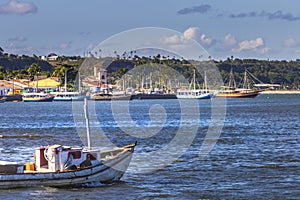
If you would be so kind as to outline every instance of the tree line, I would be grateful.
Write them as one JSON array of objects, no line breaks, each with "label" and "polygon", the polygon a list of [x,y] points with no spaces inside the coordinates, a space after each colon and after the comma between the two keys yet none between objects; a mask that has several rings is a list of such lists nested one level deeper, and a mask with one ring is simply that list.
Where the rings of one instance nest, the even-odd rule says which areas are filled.
[{"label": "tree line", "polygon": [[[220,60],[196,61],[200,64],[210,63],[217,67],[225,83],[228,81],[230,70],[233,69],[237,82],[241,81],[246,68],[250,72],[263,83],[279,84],[286,88],[295,89],[299,89],[300,85],[300,60],[298,59],[293,61],[279,60],[242,59],[230,57],[225,60]],[[0,79],[5,79],[9,77],[18,78],[33,78],[36,74],[29,70],[33,66],[39,66],[38,74],[45,76],[52,76],[59,77],[62,84],[64,81],[64,76],[67,71],[68,74],[68,84],[72,85],[74,82],[79,68],[86,58],[78,57],[77,55],[75,62],[68,62],[69,57],[60,57],[58,61],[55,64],[43,61],[36,56],[20,56],[9,54],[5,54],[0,50]],[[105,63],[106,59],[110,60],[109,64],[104,67],[108,70],[109,76],[109,84],[114,84],[126,73],[130,70],[138,66],[154,63],[170,67],[175,70],[191,82],[194,76],[195,69],[191,61],[180,58],[165,56],[158,54],[155,56],[145,56],[131,55],[129,59],[128,57],[117,56],[113,58],[94,58],[94,63]],[[202,82],[203,78],[196,69],[196,76],[197,82]]]}]

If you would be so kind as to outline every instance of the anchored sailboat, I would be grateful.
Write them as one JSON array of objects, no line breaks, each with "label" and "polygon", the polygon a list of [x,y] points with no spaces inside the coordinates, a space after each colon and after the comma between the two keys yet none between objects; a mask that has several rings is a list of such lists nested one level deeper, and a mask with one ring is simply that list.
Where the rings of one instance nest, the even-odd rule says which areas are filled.
[{"label": "anchored sailboat", "polygon": [[229,82],[228,86],[222,86],[224,87],[220,90],[218,92],[216,96],[216,97],[235,98],[251,98],[256,97],[259,93],[260,92],[256,90],[251,88],[251,86],[249,82],[248,73],[249,73],[247,69],[245,68],[244,76],[242,86],[243,87],[239,88],[236,85],[236,83],[234,77],[233,69],[231,68],[230,76],[229,78]]}]

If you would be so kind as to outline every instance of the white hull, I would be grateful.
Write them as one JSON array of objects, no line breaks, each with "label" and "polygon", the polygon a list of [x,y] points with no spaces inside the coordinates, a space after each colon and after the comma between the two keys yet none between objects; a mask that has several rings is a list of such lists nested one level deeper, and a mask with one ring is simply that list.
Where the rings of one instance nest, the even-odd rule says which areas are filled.
[{"label": "white hull", "polygon": [[90,97],[91,96],[82,95],[78,92],[53,92],[51,93],[54,97],[53,101],[81,101],[85,99],[85,98],[89,99]]},{"label": "white hull", "polygon": [[177,98],[180,99],[209,99],[214,97],[214,95],[210,93],[206,90],[179,90],[176,95]]}]

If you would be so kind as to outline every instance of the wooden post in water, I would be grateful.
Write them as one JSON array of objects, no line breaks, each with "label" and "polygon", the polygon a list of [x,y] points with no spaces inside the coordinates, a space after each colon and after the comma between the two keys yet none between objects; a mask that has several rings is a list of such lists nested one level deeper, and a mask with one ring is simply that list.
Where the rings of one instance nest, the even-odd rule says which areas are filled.
[{"label": "wooden post in water", "polygon": [[89,122],[88,111],[87,102],[87,98],[84,98],[84,110],[86,122],[86,127],[87,131],[86,129],[88,148],[89,149],[91,148],[90,141],[90,129]]}]

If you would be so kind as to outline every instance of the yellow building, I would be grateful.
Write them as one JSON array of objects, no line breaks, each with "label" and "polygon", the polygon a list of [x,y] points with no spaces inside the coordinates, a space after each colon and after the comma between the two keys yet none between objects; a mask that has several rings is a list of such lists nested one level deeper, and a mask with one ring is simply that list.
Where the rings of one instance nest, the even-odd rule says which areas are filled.
[{"label": "yellow building", "polygon": [[48,78],[36,81],[33,81],[29,83],[29,86],[33,88],[37,88],[37,87],[41,89],[54,89],[59,88],[60,84],[59,79],[56,77],[50,77]]}]

